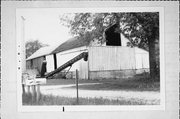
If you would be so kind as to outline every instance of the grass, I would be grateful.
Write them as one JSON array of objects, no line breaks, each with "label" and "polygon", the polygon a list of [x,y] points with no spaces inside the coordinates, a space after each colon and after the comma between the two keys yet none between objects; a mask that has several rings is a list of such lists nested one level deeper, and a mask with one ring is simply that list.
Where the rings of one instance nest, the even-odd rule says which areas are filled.
[{"label": "grass", "polygon": [[[139,75],[132,78],[124,79],[120,79],[92,80],[79,80],[79,84],[88,83],[97,83],[99,84],[87,85],[79,85],[79,89],[84,90],[115,90],[134,91],[155,91],[160,92],[160,84],[159,80],[152,80],[146,76],[143,76]],[[102,97],[98,98],[86,98],[80,97],[79,100],[79,105],[155,105],[160,103],[160,100],[151,100],[137,99],[133,98],[129,99],[120,98],[111,100],[110,99],[106,99]],[[77,105],[76,98],[67,97],[48,95],[42,95],[42,93],[38,102],[32,99],[32,95],[30,94],[24,94],[23,97],[23,104],[26,105]],[[51,79],[46,81],[48,83],[43,86],[54,85],[62,85],[75,84],[75,80],[73,79]],[[74,86],[70,87],[67,88],[77,88]]]},{"label": "grass", "polygon": [[[78,105],[154,105],[159,104],[159,101],[155,100],[150,102],[146,100],[135,99],[135,98],[127,100],[122,98],[114,100],[106,99],[102,98],[79,98],[79,103]],[[32,95],[30,94],[24,94],[23,97],[23,105],[77,105],[77,104],[76,98],[67,97],[63,97],[50,95],[42,95],[42,93],[38,102],[34,100],[32,100]]]},{"label": "grass", "polygon": [[[79,89],[84,90],[116,90],[133,91],[160,91],[160,81],[158,80],[152,80],[147,76],[142,75],[138,75],[136,76],[131,78],[125,79],[113,79],[95,80],[79,80],[79,84],[88,83],[98,83],[100,84],[86,85],[79,85]],[[47,80],[47,84],[45,85],[62,85],[75,84],[75,79],[49,79],[51,80]],[[74,86],[70,87],[66,87],[69,88],[77,88]]]},{"label": "grass", "polygon": [[[159,82],[145,82],[141,81],[137,80],[139,81],[133,81],[129,80],[121,81],[113,80],[111,81],[103,82],[99,84],[91,85],[81,85],[80,84],[79,89],[90,90],[118,90],[133,91],[160,91],[160,86]],[[73,87],[69,87],[72,88],[76,88],[75,86],[71,86]]]},{"label": "grass", "polygon": [[[44,85],[62,85],[75,84],[75,79],[48,79],[46,84]],[[79,83],[96,83],[99,81],[95,80],[79,80]]]}]

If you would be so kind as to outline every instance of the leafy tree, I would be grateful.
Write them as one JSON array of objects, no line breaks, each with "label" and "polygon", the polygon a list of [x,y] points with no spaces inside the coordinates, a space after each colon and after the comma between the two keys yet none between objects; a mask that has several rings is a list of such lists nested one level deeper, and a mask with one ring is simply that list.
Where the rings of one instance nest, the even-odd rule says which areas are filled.
[{"label": "leafy tree", "polygon": [[130,40],[130,41],[132,44],[144,49],[148,50],[149,52],[150,70],[150,74],[153,79],[159,76],[159,13],[157,12],[153,12],[155,13],[126,13],[124,18],[122,22],[126,24],[122,31]]},{"label": "leafy tree", "polygon": [[26,58],[27,58],[33,54],[35,52],[42,47],[47,46],[49,45],[43,44],[37,40],[29,40],[31,41],[27,41],[25,45],[26,51]]},{"label": "leafy tree", "polygon": [[[148,51],[149,51],[150,69],[150,74],[152,78],[155,78],[159,73],[159,21],[159,13],[157,12],[145,12],[141,13],[139,12],[137,13],[77,13],[72,15],[69,14],[65,14],[61,19],[61,23],[69,27],[70,27],[71,31],[70,31],[72,35],[77,35],[82,36],[93,39],[97,39],[103,43],[105,40],[103,33],[104,33],[105,29],[115,23],[119,26],[116,31],[120,32],[126,36],[129,40],[128,46],[132,46],[130,47],[136,46],[140,48],[142,48]],[[68,18],[69,15],[71,16],[71,19]]]}]

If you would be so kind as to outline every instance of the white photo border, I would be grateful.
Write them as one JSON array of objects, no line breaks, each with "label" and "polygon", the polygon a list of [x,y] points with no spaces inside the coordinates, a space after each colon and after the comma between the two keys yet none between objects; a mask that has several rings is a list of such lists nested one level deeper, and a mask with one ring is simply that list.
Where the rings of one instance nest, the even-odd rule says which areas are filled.
[{"label": "white photo border", "polygon": [[135,106],[137,105],[119,106],[110,105],[100,106],[93,105],[79,106],[69,106],[65,105],[55,106],[26,106],[22,105],[22,91],[21,80],[17,80],[17,107],[19,112],[29,112],[48,111],[63,111],[63,106],[65,109],[65,111],[122,111],[129,110],[127,111],[133,110],[131,111],[138,110],[140,111],[145,110],[165,110],[165,69],[164,40],[164,7],[113,7],[109,8],[105,7],[100,8],[101,7],[97,8],[17,8],[16,11],[16,39],[17,45],[16,43],[17,53],[17,79],[21,79],[22,75],[21,61],[22,55],[21,49],[22,45],[20,33],[19,18],[22,14],[22,11],[35,10],[43,10],[47,9],[51,10],[52,9],[56,9],[61,11],[65,13],[82,12],[80,13],[87,12],[97,12],[95,13],[102,12],[159,12],[159,25],[160,41],[159,46],[160,44],[160,105],[141,105]]}]

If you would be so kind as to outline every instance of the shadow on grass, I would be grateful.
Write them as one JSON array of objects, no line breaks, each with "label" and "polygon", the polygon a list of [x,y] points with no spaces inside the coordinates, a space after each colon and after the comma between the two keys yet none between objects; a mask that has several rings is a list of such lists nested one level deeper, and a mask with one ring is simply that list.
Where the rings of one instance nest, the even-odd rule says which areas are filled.
[{"label": "shadow on grass", "polygon": [[67,97],[63,97],[50,95],[43,95],[41,94],[39,101],[33,100],[32,99],[32,95],[30,94],[23,94],[23,105],[158,105],[160,101],[158,100],[154,100],[150,101],[148,100],[134,99],[136,98],[128,99],[128,100],[123,98],[119,98],[115,100],[106,99],[101,97],[102,98],[79,98],[79,104],[77,104],[76,98]]},{"label": "shadow on grass", "polygon": [[[160,89],[160,82],[158,80],[156,81],[153,80],[153,81],[148,78],[144,79],[146,78],[135,77],[134,78],[124,79],[115,79],[117,80],[113,79],[105,80],[98,81],[99,84],[89,85],[79,85],[79,89],[86,90],[117,90],[134,91],[158,91],[159,93]],[[76,88],[76,86],[72,86],[70,87],[63,87],[66,88]]]}]

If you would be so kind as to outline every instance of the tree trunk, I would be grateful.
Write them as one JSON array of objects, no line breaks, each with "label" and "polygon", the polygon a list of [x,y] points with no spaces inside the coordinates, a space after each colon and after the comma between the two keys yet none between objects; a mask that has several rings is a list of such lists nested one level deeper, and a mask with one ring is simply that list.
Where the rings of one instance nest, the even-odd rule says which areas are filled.
[{"label": "tree trunk", "polygon": [[155,52],[155,46],[153,42],[151,40],[149,43],[149,58],[150,72],[150,76],[153,80],[155,78],[156,74],[156,65]]},{"label": "tree trunk", "polygon": [[[152,40],[148,42],[149,46],[149,58],[150,72],[150,76],[152,80],[156,80],[160,78],[158,78],[159,74],[159,68],[158,63],[159,65],[158,61],[159,63],[159,50],[158,52],[159,48],[158,49],[159,45],[159,44],[156,43],[156,38],[152,39],[149,40]],[[158,45],[158,47],[155,46]]]}]

